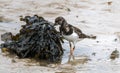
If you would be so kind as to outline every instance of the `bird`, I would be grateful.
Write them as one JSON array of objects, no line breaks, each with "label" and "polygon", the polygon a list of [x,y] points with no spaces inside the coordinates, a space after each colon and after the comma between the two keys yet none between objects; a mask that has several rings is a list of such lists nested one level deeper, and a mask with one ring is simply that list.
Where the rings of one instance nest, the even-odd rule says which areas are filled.
[{"label": "bird", "polygon": [[73,55],[75,48],[75,44],[80,41],[86,38],[96,39],[96,36],[91,35],[91,36],[85,34],[78,28],[68,23],[65,19],[66,18],[64,18],[61,16],[60,16],[56,18],[54,22],[54,26],[58,26],[57,25],[59,26],[59,31],[61,36],[68,41],[69,41],[70,51],[69,60],[68,60],[69,62],[72,56],[73,60],[76,59],[74,57],[74,53]]}]

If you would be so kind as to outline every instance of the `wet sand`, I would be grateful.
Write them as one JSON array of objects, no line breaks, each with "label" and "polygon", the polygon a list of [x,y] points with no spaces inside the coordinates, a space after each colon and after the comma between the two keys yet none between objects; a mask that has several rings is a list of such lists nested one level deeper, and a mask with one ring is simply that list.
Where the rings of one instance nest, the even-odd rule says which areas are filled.
[{"label": "wet sand", "polygon": [[[31,15],[37,14],[54,23],[54,19],[58,16],[63,16],[68,22],[69,23],[81,29],[84,33],[88,34],[92,34],[97,36],[96,40],[89,39],[85,39],[77,43],[76,46],[75,53],[74,51],[75,60],[68,63],[69,48],[69,44],[67,40],[63,45],[64,50],[65,49],[61,64],[51,64],[47,65],[41,62],[36,62],[35,60],[25,59],[19,59],[15,56],[13,57],[9,57],[0,51],[0,73],[120,73],[120,58],[113,60],[109,59],[112,52],[116,47],[119,52],[120,50],[120,22],[120,4],[119,6],[120,1],[118,0],[73,0],[75,1],[69,0],[63,0],[65,1],[57,0],[44,0],[46,1],[40,0],[0,0],[0,28],[0,35],[5,32],[11,32],[15,34],[18,33],[21,25],[26,24],[24,23],[19,21],[19,17],[22,16]],[[1,44],[4,41],[0,41]]]}]

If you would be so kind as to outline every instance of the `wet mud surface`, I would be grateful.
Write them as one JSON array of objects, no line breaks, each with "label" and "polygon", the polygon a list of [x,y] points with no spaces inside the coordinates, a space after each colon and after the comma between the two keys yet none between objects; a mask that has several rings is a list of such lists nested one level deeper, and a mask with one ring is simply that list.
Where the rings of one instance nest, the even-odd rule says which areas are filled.
[{"label": "wet mud surface", "polygon": [[[79,28],[84,32],[87,34],[93,34],[97,36],[97,40],[85,39],[77,43],[76,46],[75,53],[74,51],[75,60],[68,62],[69,56],[69,44],[67,40],[63,45],[62,43],[62,45],[65,50],[64,49],[64,54],[62,58],[61,63],[53,64],[49,64],[44,61],[37,61],[33,59],[20,59],[16,56],[12,56],[8,55],[5,54],[0,51],[0,73],[51,73],[120,73],[120,58],[118,57],[117,56],[114,60],[113,54],[114,56],[116,55],[112,52],[116,50],[117,47],[117,51],[120,51],[120,24],[119,26],[120,20],[120,15],[119,13],[120,9],[119,0],[111,1],[113,2],[108,3],[108,0],[96,0],[98,1],[92,0],[78,0],[72,1],[64,0],[66,1],[56,0],[54,1],[50,0],[42,2],[44,1],[42,0],[38,1],[34,0],[25,0],[27,1],[22,0],[18,1],[19,0],[0,0],[0,9],[1,7],[0,14],[0,35],[8,31],[13,33],[14,34],[18,33],[20,28],[23,23],[19,21],[18,17],[22,16],[38,14],[53,22],[56,17],[59,16],[64,16],[67,21],[71,24]],[[4,41],[0,41],[1,44]]]},{"label": "wet mud surface", "polygon": [[[65,40],[65,42],[66,43],[62,44],[64,48],[64,55],[63,55],[61,63],[52,64],[46,63],[48,62],[32,59],[20,59],[16,56],[15,55],[11,55],[3,53],[0,50],[0,59],[1,57],[0,64],[0,72],[5,73],[9,71],[11,73],[17,72],[18,73],[25,73],[23,72],[30,73],[28,72],[33,73],[32,70],[36,71],[35,72],[35,73],[39,72],[41,73],[45,73],[50,71],[50,73],[80,73],[78,72],[87,73],[94,73],[107,72],[112,73],[114,72],[119,73],[120,64],[119,60],[120,61],[119,57],[113,60],[110,57],[113,51],[115,51],[117,47],[118,52],[119,50],[119,41],[114,40],[115,38],[119,39],[116,36],[112,35],[105,35],[101,34],[96,38],[98,39],[94,40],[86,39],[82,41],[77,43],[76,46],[75,53],[74,51],[75,60],[70,60],[72,61],[68,62],[69,56],[69,42]],[[4,28],[5,31],[9,30],[7,29],[9,28]],[[13,27],[13,32],[16,31]],[[3,33],[3,32],[1,29],[0,31]],[[3,24],[8,24],[9,23],[5,23]],[[17,25],[15,24],[10,24],[13,25]],[[15,27],[20,27],[18,26],[17,26]],[[4,23],[0,23],[1,24],[2,24]],[[7,67],[7,71],[6,69]]]}]

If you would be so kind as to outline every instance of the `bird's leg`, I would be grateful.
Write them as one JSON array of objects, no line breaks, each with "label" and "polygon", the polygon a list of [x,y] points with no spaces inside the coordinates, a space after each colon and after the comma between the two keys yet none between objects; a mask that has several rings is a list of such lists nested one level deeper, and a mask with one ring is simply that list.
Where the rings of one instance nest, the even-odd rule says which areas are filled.
[{"label": "bird's leg", "polygon": [[75,47],[74,43],[70,42],[69,41],[70,49],[70,53],[68,61],[69,63],[71,59],[71,56],[74,61],[74,55],[73,54]]},{"label": "bird's leg", "polygon": [[70,53],[69,57],[68,62],[69,63],[71,59],[71,53],[72,55],[71,49],[71,45],[72,47],[71,42],[69,42],[70,48]]},{"label": "bird's leg", "polygon": [[[73,43],[74,44],[73,51],[74,53],[75,48],[75,44]],[[73,60],[75,60],[74,54],[73,56],[72,54]]]}]

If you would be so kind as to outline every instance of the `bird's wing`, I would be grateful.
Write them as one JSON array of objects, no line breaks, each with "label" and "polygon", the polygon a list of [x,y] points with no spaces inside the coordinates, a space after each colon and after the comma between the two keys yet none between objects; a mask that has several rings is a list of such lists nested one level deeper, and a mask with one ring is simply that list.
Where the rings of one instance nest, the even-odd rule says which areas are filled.
[{"label": "bird's wing", "polygon": [[91,35],[91,36],[85,34],[78,28],[74,26],[70,25],[73,29],[75,33],[77,33],[80,39],[81,38],[89,38],[96,39],[96,36]]},{"label": "bird's wing", "polygon": [[74,26],[72,26],[76,34],[77,33],[80,39],[81,38],[88,38],[90,36],[85,35],[87,34],[82,33],[82,31],[78,28]]}]

